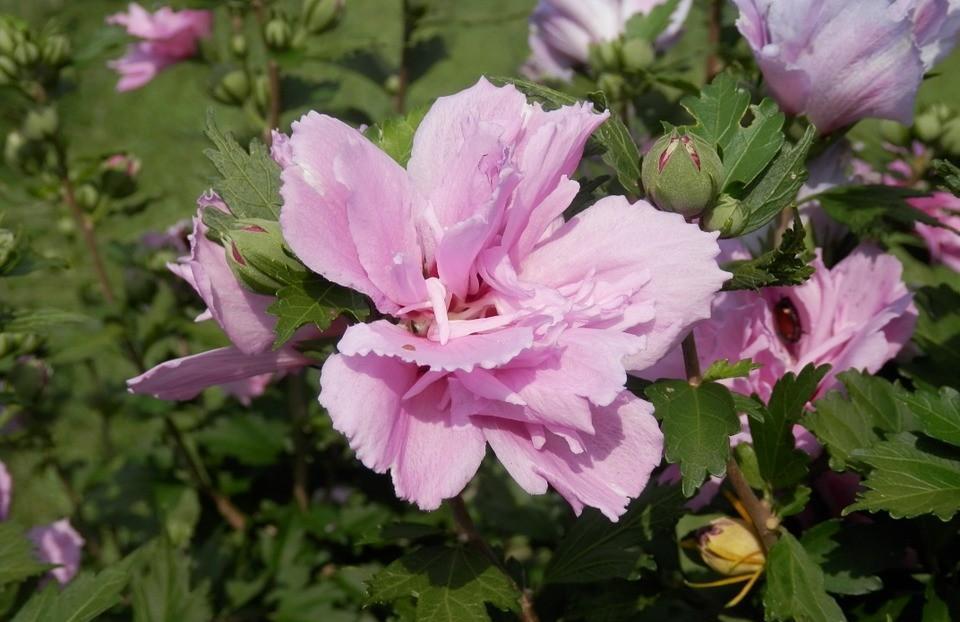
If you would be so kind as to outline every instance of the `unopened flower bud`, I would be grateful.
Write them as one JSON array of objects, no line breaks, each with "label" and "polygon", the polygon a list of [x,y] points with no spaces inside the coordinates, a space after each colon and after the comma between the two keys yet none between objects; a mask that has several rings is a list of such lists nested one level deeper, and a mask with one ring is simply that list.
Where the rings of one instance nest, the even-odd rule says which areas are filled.
[{"label": "unopened flower bud", "polygon": [[254,78],[253,85],[253,95],[254,101],[259,110],[263,111],[267,109],[270,101],[270,85],[268,76],[264,74],[259,74]]},{"label": "unopened flower bud", "polygon": [[731,238],[739,236],[746,227],[748,214],[746,208],[741,201],[729,195],[722,194],[716,204],[706,209],[701,215],[700,226],[704,231],[720,231],[720,238]]},{"label": "unopened flower bud", "polygon": [[960,156],[960,117],[955,117],[947,122],[944,126],[940,139],[941,146],[950,156],[955,157]]},{"label": "unopened flower bud", "polygon": [[17,80],[19,73],[19,69],[17,65],[10,57],[4,56],[0,56],[0,85],[5,85],[13,83]]},{"label": "unopened flower bud", "polygon": [[101,187],[106,194],[115,198],[121,198],[133,194],[136,190],[136,178],[141,166],[139,159],[128,154],[119,153],[106,158],[101,165]]},{"label": "unopened flower bud", "polygon": [[765,562],[765,556],[761,543],[756,535],[743,520],[724,517],[713,521],[697,535],[697,545],[704,563],[719,574],[730,576],[753,574],[763,569]]},{"label": "unopened flower bud", "polygon": [[29,403],[35,401],[47,385],[51,374],[51,368],[42,360],[32,355],[24,355],[17,359],[10,374],[9,380],[20,402]]},{"label": "unopened flower bud", "polygon": [[276,50],[284,50],[289,46],[292,38],[292,30],[290,25],[281,17],[277,16],[269,20],[264,29],[264,39],[268,46]]},{"label": "unopened flower bud", "polygon": [[245,58],[248,52],[248,47],[247,38],[242,34],[238,33],[231,36],[230,45],[231,53],[238,58]]},{"label": "unopened flower bud", "polygon": [[213,93],[214,97],[222,103],[235,105],[244,103],[250,92],[250,81],[245,71],[241,70],[233,70],[224,75],[214,88]]},{"label": "unopened flower bud", "polygon": [[384,82],[384,89],[388,94],[392,95],[396,95],[399,91],[401,87],[401,81],[400,77],[396,74],[390,74]]},{"label": "unopened flower bud", "polygon": [[649,67],[653,62],[655,58],[654,48],[650,42],[639,38],[634,38],[625,42],[622,49],[622,55],[625,68],[631,71],[638,71]]},{"label": "unopened flower bud", "polygon": [[344,4],[344,0],[304,0],[302,13],[303,17],[303,23],[308,31],[312,33],[319,33],[331,26],[339,16]]},{"label": "unopened flower bud", "polygon": [[13,51],[13,59],[21,66],[30,66],[39,59],[40,51],[36,44],[30,41],[25,40],[18,44]]},{"label": "unopened flower bud", "polygon": [[942,133],[944,124],[951,116],[949,108],[942,104],[938,104],[929,107],[916,115],[914,125],[914,130],[917,136],[924,142],[933,142],[939,139]]},{"label": "unopened flower bud", "polygon": [[621,75],[612,73],[604,73],[599,78],[597,82],[598,86],[604,93],[607,99],[615,101],[622,99],[623,93],[626,86],[626,82]]},{"label": "unopened flower bud", "polygon": [[23,123],[23,133],[26,138],[30,140],[42,140],[54,136],[58,130],[59,124],[59,117],[55,107],[50,106],[29,111]]},{"label": "unopened flower bud", "polygon": [[17,41],[15,37],[14,32],[10,26],[6,24],[2,24],[0,27],[0,54],[7,55],[13,54]]},{"label": "unopened flower bud", "polygon": [[74,197],[78,206],[87,211],[91,211],[98,205],[100,198],[100,193],[94,185],[89,183],[83,183],[74,190]]},{"label": "unopened flower bud", "polygon": [[621,60],[620,49],[621,43],[617,40],[612,40],[593,44],[589,49],[589,61],[590,65],[598,74],[607,71],[619,71]]},{"label": "unopened flower bud", "polygon": [[649,198],[660,209],[681,214],[688,218],[695,217],[712,204],[718,192],[723,169],[722,162],[713,147],[697,136],[680,132],[675,129],[657,141],[644,158],[642,166],[642,180]]}]

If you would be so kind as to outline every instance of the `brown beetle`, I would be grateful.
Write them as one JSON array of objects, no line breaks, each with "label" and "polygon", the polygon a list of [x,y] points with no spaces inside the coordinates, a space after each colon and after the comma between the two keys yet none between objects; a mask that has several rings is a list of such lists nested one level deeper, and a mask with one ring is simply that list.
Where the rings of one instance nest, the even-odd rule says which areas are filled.
[{"label": "brown beetle", "polygon": [[776,304],[773,311],[774,319],[778,333],[785,342],[792,344],[799,341],[803,333],[802,327],[798,313],[794,304],[788,297],[783,297]]}]

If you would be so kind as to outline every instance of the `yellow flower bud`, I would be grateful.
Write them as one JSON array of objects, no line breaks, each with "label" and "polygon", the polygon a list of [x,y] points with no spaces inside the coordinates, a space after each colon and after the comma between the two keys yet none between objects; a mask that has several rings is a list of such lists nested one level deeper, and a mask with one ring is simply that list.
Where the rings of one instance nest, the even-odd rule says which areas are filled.
[{"label": "yellow flower bud", "polygon": [[763,569],[765,562],[765,557],[761,543],[756,535],[743,520],[724,517],[715,520],[698,534],[698,548],[705,564],[718,573],[727,576],[755,574]]}]

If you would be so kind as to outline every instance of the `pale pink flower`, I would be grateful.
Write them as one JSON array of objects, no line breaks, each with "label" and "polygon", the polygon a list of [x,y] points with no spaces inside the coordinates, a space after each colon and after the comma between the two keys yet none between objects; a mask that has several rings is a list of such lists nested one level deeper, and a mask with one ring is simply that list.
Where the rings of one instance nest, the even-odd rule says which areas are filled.
[{"label": "pale pink flower", "polygon": [[[960,271],[960,234],[945,228],[920,223],[916,223],[916,231],[925,242],[929,250],[932,260],[945,265],[956,271]],[[929,196],[909,199],[908,203],[914,207],[921,210],[944,224],[960,231],[960,198],[948,192],[936,192]]]},{"label": "pale pink flower", "polygon": [[955,44],[958,6],[953,0],[733,0],[740,10],[737,26],[752,48],[769,90],[787,113],[807,115],[823,135],[867,117],[891,119],[909,125],[912,119],[915,97],[924,73]]},{"label": "pale pink flower", "polygon": [[[585,65],[588,60],[590,46],[618,39],[624,32],[627,23],[631,17],[637,14],[646,14],[668,0],[540,0],[530,19],[529,41],[531,56],[522,71],[533,79],[552,78],[571,80],[575,67]],[[671,17],[670,25],[657,39],[656,44],[659,49],[666,48],[677,39],[692,4],[692,0],[681,0]]]},{"label": "pale pink flower", "polygon": [[[307,366],[312,361],[299,353],[292,344],[276,350],[272,349],[276,317],[267,313],[267,309],[276,299],[247,290],[236,278],[227,261],[224,248],[206,237],[206,228],[198,211],[190,238],[190,254],[168,265],[169,269],[192,286],[208,308],[197,320],[213,319],[223,330],[233,345],[165,362],[127,382],[130,391],[169,400],[190,400],[209,386],[221,386],[243,402],[263,393],[270,377]],[[229,209],[212,190],[197,201],[200,208]]]},{"label": "pale pink flower", "polygon": [[204,10],[189,10],[175,11],[167,7],[162,7],[152,14],[136,3],[130,3],[127,13],[118,13],[107,17],[107,23],[124,27],[130,35],[141,40],[129,46],[124,57],[109,62],[108,66],[118,72],[121,77],[116,88],[121,92],[140,88],[153,79],[160,71],[173,64],[193,56],[197,50],[197,41],[210,35],[212,27],[212,12]]},{"label": "pale pink flower", "polygon": [[78,572],[82,550],[85,540],[70,524],[68,519],[63,519],[46,526],[35,527],[28,532],[28,536],[33,542],[40,560],[46,563],[59,565],[52,570],[48,573],[61,584],[67,584]]},{"label": "pale pink flower", "polygon": [[189,219],[183,219],[174,223],[162,231],[149,231],[143,234],[140,239],[140,243],[146,248],[152,250],[170,249],[179,253],[189,253],[189,237],[191,233],[193,224]]},{"label": "pale pink flower", "polygon": [[5,520],[9,514],[10,506],[12,497],[13,483],[11,475],[3,462],[0,462],[0,521]]},{"label": "pale pink flower", "polygon": [[709,315],[710,300],[728,276],[716,266],[717,237],[647,204],[609,196],[565,223],[562,216],[580,187],[571,179],[589,135],[609,116],[581,103],[546,112],[511,86],[499,88],[482,79],[476,86],[436,102],[418,128],[406,171],[354,129],[332,118],[311,112],[292,125],[289,166],[283,167],[281,225],[289,246],[308,267],[328,279],[367,294],[382,313],[396,319],[351,326],[322,370],[320,400],[365,465],[378,472],[391,471],[396,494],[428,510],[460,492],[474,475],[489,445],[514,479],[530,494],[543,494],[551,484],[578,510],[591,505],[615,520],[642,489],[661,458],[662,437],[649,404],[625,391],[625,359],[642,369],[671,349],[690,324]]}]

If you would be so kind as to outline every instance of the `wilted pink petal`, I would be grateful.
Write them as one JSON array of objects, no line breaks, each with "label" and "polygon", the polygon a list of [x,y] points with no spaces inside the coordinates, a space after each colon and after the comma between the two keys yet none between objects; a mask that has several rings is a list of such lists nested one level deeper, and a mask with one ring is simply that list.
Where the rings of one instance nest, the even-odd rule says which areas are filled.
[{"label": "wilted pink petal", "polygon": [[[916,231],[926,243],[932,259],[949,267],[956,271],[960,271],[960,234],[945,228],[918,223],[916,227]],[[937,192],[929,196],[909,200],[910,204],[954,229],[960,230],[960,199],[951,193],[943,192]]]},{"label": "wilted pink petal", "polygon": [[272,350],[257,354],[247,354],[234,347],[226,347],[164,362],[142,374],[127,381],[127,386],[131,392],[168,400],[187,400],[195,397],[206,388],[249,380],[262,375],[294,370],[309,365],[311,360],[290,347]]},{"label": "wilted pink petal", "polygon": [[913,32],[912,13],[903,2],[893,3],[889,0],[791,0],[787,2],[772,0],[733,0],[740,10],[737,26],[752,48],[768,88],[786,112],[807,115],[823,135],[867,117],[886,118],[910,125],[913,114],[914,100],[924,72],[924,66]]},{"label": "wilted pink petal", "polygon": [[60,566],[51,570],[50,574],[61,584],[66,584],[75,576],[79,568],[82,549],[85,542],[81,535],[71,526],[68,519],[62,519],[49,525],[33,528],[28,532],[28,536],[34,543],[39,559],[46,563],[55,564]]},{"label": "wilted pink petal", "polygon": [[[573,77],[573,68],[587,64],[590,46],[615,40],[623,34],[630,18],[637,14],[647,14],[655,7],[663,4],[668,0],[540,0],[530,19],[529,43],[532,54],[522,72],[535,79],[550,78],[569,80]],[[660,50],[668,47],[677,39],[692,4],[692,0],[681,0],[671,16],[669,25],[659,36],[655,43]]]},{"label": "wilted pink petal", "polygon": [[168,66],[194,55],[197,49],[197,40],[209,36],[212,28],[212,12],[197,10],[174,11],[167,7],[162,7],[152,14],[136,3],[130,3],[127,13],[120,13],[109,16],[106,21],[110,24],[123,26],[129,34],[142,40],[131,45],[123,58],[108,62],[108,66],[120,74],[121,78],[117,86],[118,91],[127,91],[142,87]]}]

